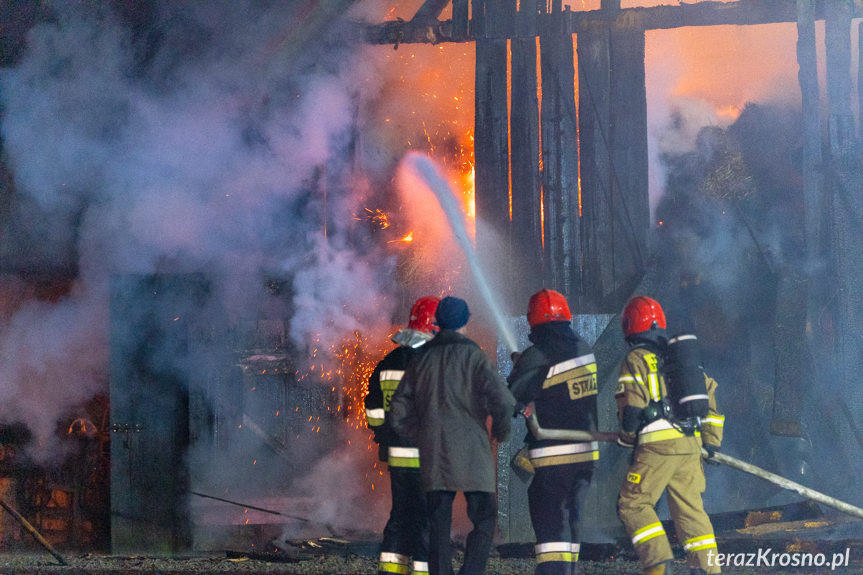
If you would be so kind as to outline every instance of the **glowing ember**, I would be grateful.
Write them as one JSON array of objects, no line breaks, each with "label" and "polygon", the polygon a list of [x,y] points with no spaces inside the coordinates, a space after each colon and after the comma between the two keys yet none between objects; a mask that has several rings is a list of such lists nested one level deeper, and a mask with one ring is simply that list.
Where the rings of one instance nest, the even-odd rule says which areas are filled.
[{"label": "glowing ember", "polygon": [[368,208],[364,208],[366,213],[364,217],[356,217],[355,219],[359,221],[364,219],[372,224],[377,229],[382,230],[390,227],[390,223],[388,214],[379,209],[372,210]]},{"label": "glowing ember", "polygon": [[413,235],[413,231],[411,231],[407,233],[407,234],[400,238],[396,240],[392,240],[388,243],[401,242],[412,242],[414,238]]}]

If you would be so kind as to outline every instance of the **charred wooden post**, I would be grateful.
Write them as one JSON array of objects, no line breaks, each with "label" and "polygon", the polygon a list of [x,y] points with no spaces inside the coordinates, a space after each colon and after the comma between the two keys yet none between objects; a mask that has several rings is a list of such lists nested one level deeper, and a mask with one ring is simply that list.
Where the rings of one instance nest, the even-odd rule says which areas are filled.
[{"label": "charred wooden post", "polygon": [[806,337],[807,319],[818,315],[817,302],[822,301],[811,278],[822,255],[820,233],[823,214],[822,200],[821,147],[821,131],[815,31],[815,8],[813,0],[797,0],[798,24],[797,56],[799,67],[798,77],[802,96],[803,161],[802,226],[789,226],[791,234],[797,235],[797,244],[804,247],[804,256],[797,261],[787,261],[777,269],[777,302],[773,333],[775,365],[775,380],[771,432],[775,435],[799,437],[802,432],[800,424],[804,390],[810,387],[813,374],[810,367],[813,363],[810,353],[822,351],[818,342]]},{"label": "charred wooden post", "polygon": [[418,22],[425,23],[437,20],[449,2],[449,0],[427,0],[417,11],[412,19],[413,22]]},{"label": "charred wooden post", "polygon": [[[491,233],[485,233],[481,226],[477,226],[477,245],[479,253],[495,253],[495,249],[505,245],[507,252],[513,247],[509,237],[510,190],[509,185],[509,141],[507,67],[507,40],[496,37],[482,37],[476,43],[475,114],[475,193],[476,209],[480,220],[491,229]],[[506,21],[512,19],[515,13],[515,0],[504,2],[474,2],[474,20],[478,33],[493,36],[506,26]],[[503,300],[512,302],[512,294],[506,293]],[[500,254],[508,260],[511,254]]]},{"label": "charred wooden post", "polygon": [[860,22],[858,29],[858,81],[857,85],[858,103],[858,131],[859,145],[863,148],[863,22]]},{"label": "charred wooden post", "polygon": [[649,225],[646,93],[644,65],[644,29],[609,23],[605,28],[593,27],[577,29],[579,82],[579,129],[581,149],[582,241],[585,273],[579,308],[593,313],[617,312],[643,272]]},{"label": "charred wooden post", "polygon": [[[836,376],[846,393],[836,400],[848,403],[853,416],[859,420],[863,414],[863,398],[855,381],[863,366],[863,346],[857,334],[863,321],[863,286],[859,280],[863,273],[863,232],[861,228],[863,209],[860,193],[863,183],[854,127],[850,73],[852,4],[843,0],[827,0],[825,8],[825,38],[827,62],[827,90],[829,101],[829,124],[830,175],[829,182],[831,256],[834,272],[835,305],[832,313],[837,327],[834,344]],[[853,480],[847,477],[849,487]]]},{"label": "charred wooden post", "polygon": [[798,14],[797,31],[798,29],[797,55],[799,70],[798,76],[802,98],[803,146],[804,209],[807,256],[810,263],[823,254],[823,244],[821,240],[821,225],[824,213],[822,199],[823,177],[821,167],[823,162],[822,153],[822,139],[815,29],[815,8],[813,0],[797,0]]},{"label": "charred wooden post", "polygon": [[[612,157],[611,190],[619,195],[613,198],[615,214],[614,224],[616,234],[614,270],[616,279],[613,292],[623,291],[623,298],[627,298],[645,270],[644,259],[648,252],[648,230],[650,226],[648,183],[647,106],[645,60],[645,30],[617,21],[611,31],[611,61],[610,90],[612,100],[610,128],[609,132]],[[610,312],[619,311],[620,295],[612,298]]]},{"label": "charred wooden post", "polygon": [[855,138],[852,105],[850,66],[851,58],[851,26],[853,15],[852,3],[845,0],[826,0],[825,39],[827,58],[827,82],[829,102],[829,131],[831,152],[845,153],[853,145]]},{"label": "charred wooden post", "polygon": [[771,433],[775,435],[794,437],[802,437],[801,420],[805,390],[812,386],[814,374],[812,368],[813,362],[805,338],[807,314],[807,282],[800,270],[802,260],[786,262],[777,269],[776,311],[773,328],[774,371],[775,375],[772,418],[770,424]]},{"label": "charred wooden post", "polygon": [[539,14],[534,3],[522,2],[520,9],[517,36],[511,42],[511,106],[510,133],[512,200],[511,242],[519,248],[515,259],[516,273],[521,281],[515,282],[518,291],[515,295],[515,302],[526,302],[531,294],[541,289],[543,283],[542,206],[542,189],[540,175],[540,144],[536,29]]},{"label": "charred wooden post", "polygon": [[561,18],[559,2],[550,18],[544,19],[540,30],[542,93],[541,109],[542,169],[544,224],[545,286],[567,294],[574,293],[574,279],[581,279],[576,269],[578,255],[581,251],[578,240],[578,132],[574,90],[574,68],[573,33],[566,18]]},{"label": "charred wooden post", "polygon": [[455,41],[462,41],[467,39],[469,35],[469,4],[468,0],[453,0],[452,17],[452,35]]}]

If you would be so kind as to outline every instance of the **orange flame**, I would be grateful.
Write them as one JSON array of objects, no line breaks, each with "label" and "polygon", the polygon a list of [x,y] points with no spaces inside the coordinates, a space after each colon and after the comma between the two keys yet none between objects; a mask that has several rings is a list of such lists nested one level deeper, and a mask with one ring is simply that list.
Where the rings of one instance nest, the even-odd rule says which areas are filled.
[{"label": "orange flame", "polygon": [[407,234],[400,238],[395,240],[391,240],[387,243],[402,242],[409,243],[413,241],[414,237],[413,236],[413,231],[411,231],[407,233]]}]

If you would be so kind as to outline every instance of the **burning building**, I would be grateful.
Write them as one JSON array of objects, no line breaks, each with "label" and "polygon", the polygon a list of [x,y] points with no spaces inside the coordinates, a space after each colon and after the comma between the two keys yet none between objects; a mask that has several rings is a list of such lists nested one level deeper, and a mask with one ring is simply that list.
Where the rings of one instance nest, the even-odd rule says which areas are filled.
[{"label": "burning building", "polygon": [[[191,492],[277,509],[319,527],[380,529],[386,488],[357,411],[368,369],[385,351],[389,335],[417,294],[478,293],[434,201],[399,168],[406,150],[424,151],[442,166],[463,203],[470,232],[509,316],[520,316],[530,293],[546,286],[567,294],[600,361],[604,427],[614,427],[610,379],[621,350],[616,315],[629,295],[644,290],[670,302],[678,329],[693,329],[712,346],[711,358],[728,408],[730,445],[764,463],[779,463],[791,444],[797,469],[822,462],[822,449],[850,463],[812,481],[842,485],[860,466],[859,444],[825,447],[830,435],[854,436],[863,409],[850,379],[859,358],[858,227],[859,152],[850,69],[853,19],[860,17],[860,3],[751,0],[694,3],[435,0],[396,3],[334,1],[294,3],[215,2],[193,8],[169,2],[72,6],[22,2],[0,4],[4,25],[2,119],[3,152],[2,319],[0,339],[3,422],[25,424],[32,434],[27,451],[46,465],[64,456],[52,433],[68,407],[110,390],[111,490],[112,547],[170,552],[187,548],[215,529],[266,523],[260,512],[216,506]],[[803,109],[797,161],[783,167],[800,175],[779,184],[750,145],[766,116],[717,95],[709,115],[738,127],[702,132],[691,147],[680,147],[699,107],[678,105],[671,128],[655,133],[668,117],[657,93],[704,98],[702,74],[672,87],[663,84],[668,58],[680,63],[703,47],[705,36],[748,26],[770,31],[790,53],[776,67],[785,87],[800,62],[800,96],[782,98]],[[531,538],[520,487],[501,467],[502,535],[507,542]],[[716,510],[769,504],[776,493],[741,493],[726,473],[710,504]],[[608,479],[591,504],[596,540],[615,536],[616,521],[609,507],[618,483]],[[841,382],[838,415],[814,422],[811,399],[829,386],[825,379]],[[757,421],[767,438],[757,450],[736,420]],[[604,478],[617,474],[623,458],[610,452],[602,457]],[[741,310],[758,311],[758,328],[745,329]],[[749,82],[742,98],[758,99],[765,83]],[[828,37],[819,79],[817,34]],[[766,234],[790,221],[798,235]],[[834,371],[814,374],[815,362]]]}]

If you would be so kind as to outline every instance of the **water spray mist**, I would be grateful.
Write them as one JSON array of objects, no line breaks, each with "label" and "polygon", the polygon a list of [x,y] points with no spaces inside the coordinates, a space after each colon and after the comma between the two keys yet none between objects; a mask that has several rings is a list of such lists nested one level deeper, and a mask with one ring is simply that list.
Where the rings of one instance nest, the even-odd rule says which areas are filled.
[{"label": "water spray mist", "polygon": [[504,341],[508,350],[512,352],[517,350],[517,344],[516,339],[504,317],[499,303],[489,284],[473,245],[468,236],[464,220],[464,215],[451,188],[441,175],[433,162],[426,156],[416,153],[411,153],[406,156],[405,162],[408,167],[415,172],[435,195],[449,222],[454,235],[468,262],[472,274],[482,296],[493,316],[499,335]]}]

